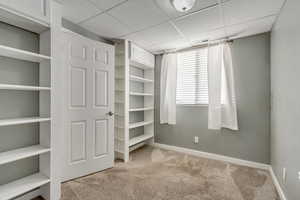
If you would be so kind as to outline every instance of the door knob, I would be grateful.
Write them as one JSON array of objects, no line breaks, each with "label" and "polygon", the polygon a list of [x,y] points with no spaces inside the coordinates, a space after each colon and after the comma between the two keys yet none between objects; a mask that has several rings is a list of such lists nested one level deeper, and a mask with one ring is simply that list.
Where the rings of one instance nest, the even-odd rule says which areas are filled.
[{"label": "door knob", "polygon": [[114,114],[114,113],[110,111],[107,113],[109,116],[113,116]]}]

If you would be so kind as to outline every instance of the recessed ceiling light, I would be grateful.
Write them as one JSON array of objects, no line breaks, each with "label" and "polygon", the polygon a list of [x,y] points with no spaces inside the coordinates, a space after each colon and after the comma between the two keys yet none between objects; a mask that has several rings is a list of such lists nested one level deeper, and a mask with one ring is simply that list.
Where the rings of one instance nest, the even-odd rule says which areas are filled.
[{"label": "recessed ceiling light", "polygon": [[180,12],[185,12],[191,9],[194,5],[195,4],[195,0],[170,0],[176,10]]}]

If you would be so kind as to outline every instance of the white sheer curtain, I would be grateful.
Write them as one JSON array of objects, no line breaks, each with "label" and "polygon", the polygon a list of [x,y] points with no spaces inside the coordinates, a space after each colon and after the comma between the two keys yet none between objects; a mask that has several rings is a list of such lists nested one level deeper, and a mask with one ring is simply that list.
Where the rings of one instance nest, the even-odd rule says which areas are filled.
[{"label": "white sheer curtain", "polygon": [[165,123],[170,124],[176,124],[176,97],[177,75],[177,54],[173,53],[169,53],[171,54],[164,54],[162,59],[161,68],[160,92],[160,123],[163,124]]},{"label": "white sheer curtain", "polygon": [[234,130],[238,130],[237,110],[236,105],[234,76],[231,51],[230,47],[228,43],[223,43],[221,44],[209,46],[208,53],[208,92],[209,98],[208,121],[208,128],[218,130],[222,128],[226,128]]}]

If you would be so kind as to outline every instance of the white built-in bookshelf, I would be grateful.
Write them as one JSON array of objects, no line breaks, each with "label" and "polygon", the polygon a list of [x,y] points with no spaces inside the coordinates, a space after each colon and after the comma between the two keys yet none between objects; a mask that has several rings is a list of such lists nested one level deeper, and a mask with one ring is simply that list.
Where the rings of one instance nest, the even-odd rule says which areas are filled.
[{"label": "white built-in bookshelf", "polygon": [[[45,6],[42,11],[46,13],[46,17],[42,16],[40,21],[37,17],[31,17],[30,15],[40,14],[38,9],[35,13],[31,13],[18,6],[19,1],[11,10],[4,2],[0,4],[0,22],[12,25],[27,31],[35,33],[39,35],[39,52],[33,52],[22,49],[15,48],[4,44],[0,44],[0,56],[4,58],[29,62],[35,67],[38,67],[38,77],[36,77],[38,84],[32,85],[26,85],[15,83],[5,83],[0,78],[0,92],[3,91],[12,95],[17,94],[16,98],[22,98],[22,95],[38,95],[38,102],[31,102],[38,110],[38,116],[23,116],[20,114],[17,116],[4,118],[3,115],[0,119],[0,127],[22,126],[28,124],[37,124],[39,140],[38,144],[5,150],[0,152],[0,165],[9,165],[19,161],[33,157],[38,157],[38,171],[32,174],[21,177],[0,185],[0,199],[5,200],[19,198],[24,199],[33,198],[37,195],[42,195],[46,200],[55,199],[59,193],[57,188],[53,188],[53,181],[57,180],[53,176],[53,158],[52,151],[53,145],[54,127],[51,114],[55,113],[52,107],[53,94],[52,87],[54,73],[52,69],[54,65],[52,55],[54,42],[56,33],[52,31],[52,23],[50,19],[50,13],[54,8],[50,0],[43,0]],[[41,4],[42,1],[31,1],[27,3]],[[55,23],[58,23],[58,20],[54,19]],[[20,138],[22,135],[22,131],[20,131]],[[0,134],[9,134],[3,132]],[[22,39],[26,40],[26,36]],[[23,66],[26,67],[31,64]]]},{"label": "white built-in bookshelf", "polygon": [[137,46],[129,41],[125,40],[117,41],[116,48],[116,58],[115,81],[115,113],[116,111],[115,120],[115,152],[116,158],[123,159],[126,163],[129,159],[130,150],[131,151],[142,145],[153,141],[154,133],[154,55]]}]

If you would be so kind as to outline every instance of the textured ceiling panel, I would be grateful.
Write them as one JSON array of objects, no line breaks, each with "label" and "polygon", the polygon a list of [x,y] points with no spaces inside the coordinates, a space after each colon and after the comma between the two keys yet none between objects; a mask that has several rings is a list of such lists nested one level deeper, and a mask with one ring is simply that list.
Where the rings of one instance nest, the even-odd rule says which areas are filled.
[{"label": "textured ceiling panel", "polygon": [[128,34],[129,33],[129,29],[127,27],[111,16],[107,14],[104,13],[88,20],[83,23],[82,23],[79,25],[101,36],[109,38],[114,38],[119,37],[122,35]]},{"label": "textured ceiling panel", "polygon": [[152,45],[162,43],[166,43],[171,41],[176,40],[182,39],[182,37],[173,26],[169,23],[165,23],[160,25],[159,25],[149,29],[143,31],[128,35],[126,38],[129,39],[133,39],[138,41],[139,42],[143,42],[149,45]]},{"label": "textured ceiling panel", "polygon": [[174,22],[176,25],[186,37],[192,41],[194,40],[198,40],[200,35],[207,32],[223,26],[220,13],[220,9],[217,7],[213,8],[211,8],[211,9],[196,13],[180,19]]},{"label": "textured ceiling panel", "polygon": [[141,30],[151,26],[156,25],[165,21],[169,18],[168,17],[164,12],[159,9],[155,3],[151,0],[130,0],[127,2],[119,6],[114,8],[107,12],[129,26],[133,32],[134,31]]},{"label": "textured ceiling panel", "polygon": [[251,20],[267,16],[277,14],[280,10],[280,9],[283,4],[284,0],[250,0],[252,1],[246,0],[231,0],[223,4],[224,17],[224,21],[226,25],[230,25],[248,21],[249,20]]},{"label": "textured ceiling panel", "polygon": [[63,3],[63,17],[74,23],[78,23],[88,18],[92,17],[101,12],[103,11],[97,8],[90,2],[86,0],[64,0]]},{"label": "textured ceiling panel", "polygon": [[88,0],[91,1],[93,3],[94,3],[95,6],[100,9],[105,10],[109,9],[123,2],[125,2],[128,0]]}]

